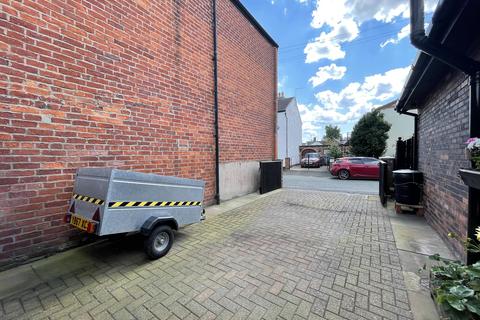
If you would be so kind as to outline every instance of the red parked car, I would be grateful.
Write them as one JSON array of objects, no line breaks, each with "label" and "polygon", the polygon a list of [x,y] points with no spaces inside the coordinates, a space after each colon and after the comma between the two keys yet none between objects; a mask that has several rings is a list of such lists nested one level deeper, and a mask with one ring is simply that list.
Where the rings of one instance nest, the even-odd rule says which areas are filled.
[{"label": "red parked car", "polygon": [[379,160],[374,158],[364,157],[344,157],[336,160],[331,166],[330,171],[333,176],[338,176],[338,178],[342,180],[346,180],[350,178],[360,178],[375,179],[379,179],[380,172],[379,167]]}]

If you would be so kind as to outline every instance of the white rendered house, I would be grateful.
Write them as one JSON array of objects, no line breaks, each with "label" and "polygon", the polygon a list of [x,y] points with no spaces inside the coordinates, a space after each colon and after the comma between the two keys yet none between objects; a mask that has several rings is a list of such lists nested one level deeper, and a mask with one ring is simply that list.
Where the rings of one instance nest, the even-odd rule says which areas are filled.
[{"label": "white rendered house", "polygon": [[387,147],[384,156],[390,156],[395,157],[396,153],[396,146],[398,138],[402,138],[404,141],[411,138],[414,134],[414,119],[412,116],[404,115],[400,114],[394,110],[396,104],[396,100],[376,109],[382,112],[386,121],[392,125],[388,133]]},{"label": "white rendered house", "polygon": [[281,95],[278,99],[277,116],[277,143],[278,159],[281,159],[285,166],[285,158],[290,158],[290,165],[296,165],[300,163],[299,147],[302,143],[302,123],[296,99],[295,97],[286,98]]}]

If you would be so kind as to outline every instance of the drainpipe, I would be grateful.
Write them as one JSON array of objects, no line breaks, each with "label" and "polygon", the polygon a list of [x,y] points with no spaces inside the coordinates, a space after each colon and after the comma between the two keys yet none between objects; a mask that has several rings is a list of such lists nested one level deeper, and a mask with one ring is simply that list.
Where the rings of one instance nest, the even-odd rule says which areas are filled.
[{"label": "drainpipe", "polygon": [[[480,137],[480,101],[479,103],[480,95],[480,72],[476,72],[475,76],[470,77],[470,123],[469,128],[470,137]],[[480,190],[475,188],[469,187],[468,196],[468,237],[475,239],[475,230],[480,224]],[[467,255],[467,263],[470,264],[474,263],[480,260],[480,254],[468,252]]]},{"label": "drainpipe", "polygon": [[[431,56],[460,71],[465,73],[470,76],[474,76],[480,69],[480,62],[474,60],[466,56],[456,52],[445,46],[432,40],[426,36],[424,25],[424,0],[410,0],[411,26],[411,36],[410,34],[411,44],[426,54]],[[468,1],[465,1],[464,3],[465,7]],[[439,5],[443,5],[442,1]]]},{"label": "drainpipe", "polygon": [[414,120],[414,145],[413,166],[413,170],[418,170],[419,168],[419,155],[418,157],[419,151],[419,141],[418,137],[419,125],[419,116],[417,115],[415,115]]},{"label": "drainpipe", "polygon": [[[441,44],[431,40],[425,33],[424,24],[424,0],[410,0],[411,20],[411,41],[414,46],[426,54],[431,56],[464,73],[470,77],[470,120],[469,118],[470,127],[469,132],[471,137],[480,136],[480,62],[474,60],[466,56],[456,52]],[[480,190],[469,188],[469,194],[468,233],[468,237],[474,238],[475,228],[480,225]],[[480,255],[467,252],[467,263],[470,264],[479,260]],[[462,8],[461,12],[465,9],[469,1],[465,1]],[[445,0],[439,4],[443,5]],[[460,18],[459,14],[456,19]]]},{"label": "drainpipe", "polygon": [[218,47],[217,42],[217,5],[216,0],[212,0],[213,16],[212,29],[213,27],[213,56],[214,78],[214,126],[215,148],[215,200],[217,204],[220,204],[220,176],[219,167],[220,163],[219,156],[219,121],[218,94],[218,56],[217,52]]}]

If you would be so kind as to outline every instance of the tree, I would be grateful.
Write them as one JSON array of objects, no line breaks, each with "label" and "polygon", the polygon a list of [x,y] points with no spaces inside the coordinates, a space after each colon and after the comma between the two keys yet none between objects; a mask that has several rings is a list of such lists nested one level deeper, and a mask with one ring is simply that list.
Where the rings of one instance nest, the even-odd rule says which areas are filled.
[{"label": "tree", "polygon": [[331,145],[329,149],[329,156],[335,159],[339,158],[343,156],[343,154],[340,148],[336,145]]},{"label": "tree", "polygon": [[384,120],[384,115],[377,110],[374,110],[362,116],[361,118],[354,127],[350,139],[351,151],[354,155],[359,156],[375,157],[376,158],[380,157],[384,152],[386,148],[386,142],[388,138],[388,132],[391,128],[391,124]]},{"label": "tree", "polygon": [[339,127],[338,126],[328,125],[325,128],[325,135],[324,139],[328,141],[333,141],[342,139],[341,138],[341,132]]}]

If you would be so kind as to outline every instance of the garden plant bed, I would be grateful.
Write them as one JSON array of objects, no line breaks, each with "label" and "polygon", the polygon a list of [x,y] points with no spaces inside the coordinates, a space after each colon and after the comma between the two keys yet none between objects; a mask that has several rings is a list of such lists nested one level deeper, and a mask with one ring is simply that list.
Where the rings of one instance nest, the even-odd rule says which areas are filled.
[{"label": "garden plant bed", "polygon": [[[433,300],[440,319],[443,320],[450,320],[463,319],[476,320],[480,319],[480,316],[474,315],[470,317],[471,316],[461,317],[457,317],[448,313],[448,309],[442,305],[437,302],[437,297],[435,293],[435,289],[439,287],[434,287],[432,280],[430,280],[430,294]],[[433,279],[433,276],[430,272],[430,279]]]},{"label": "garden plant bed", "polygon": [[480,262],[470,265],[466,265],[461,262],[442,258],[438,255],[432,255],[431,259],[441,263],[433,265],[430,270],[430,291],[441,319],[446,319],[457,320],[455,319],[473,320],[480,319]]}]

